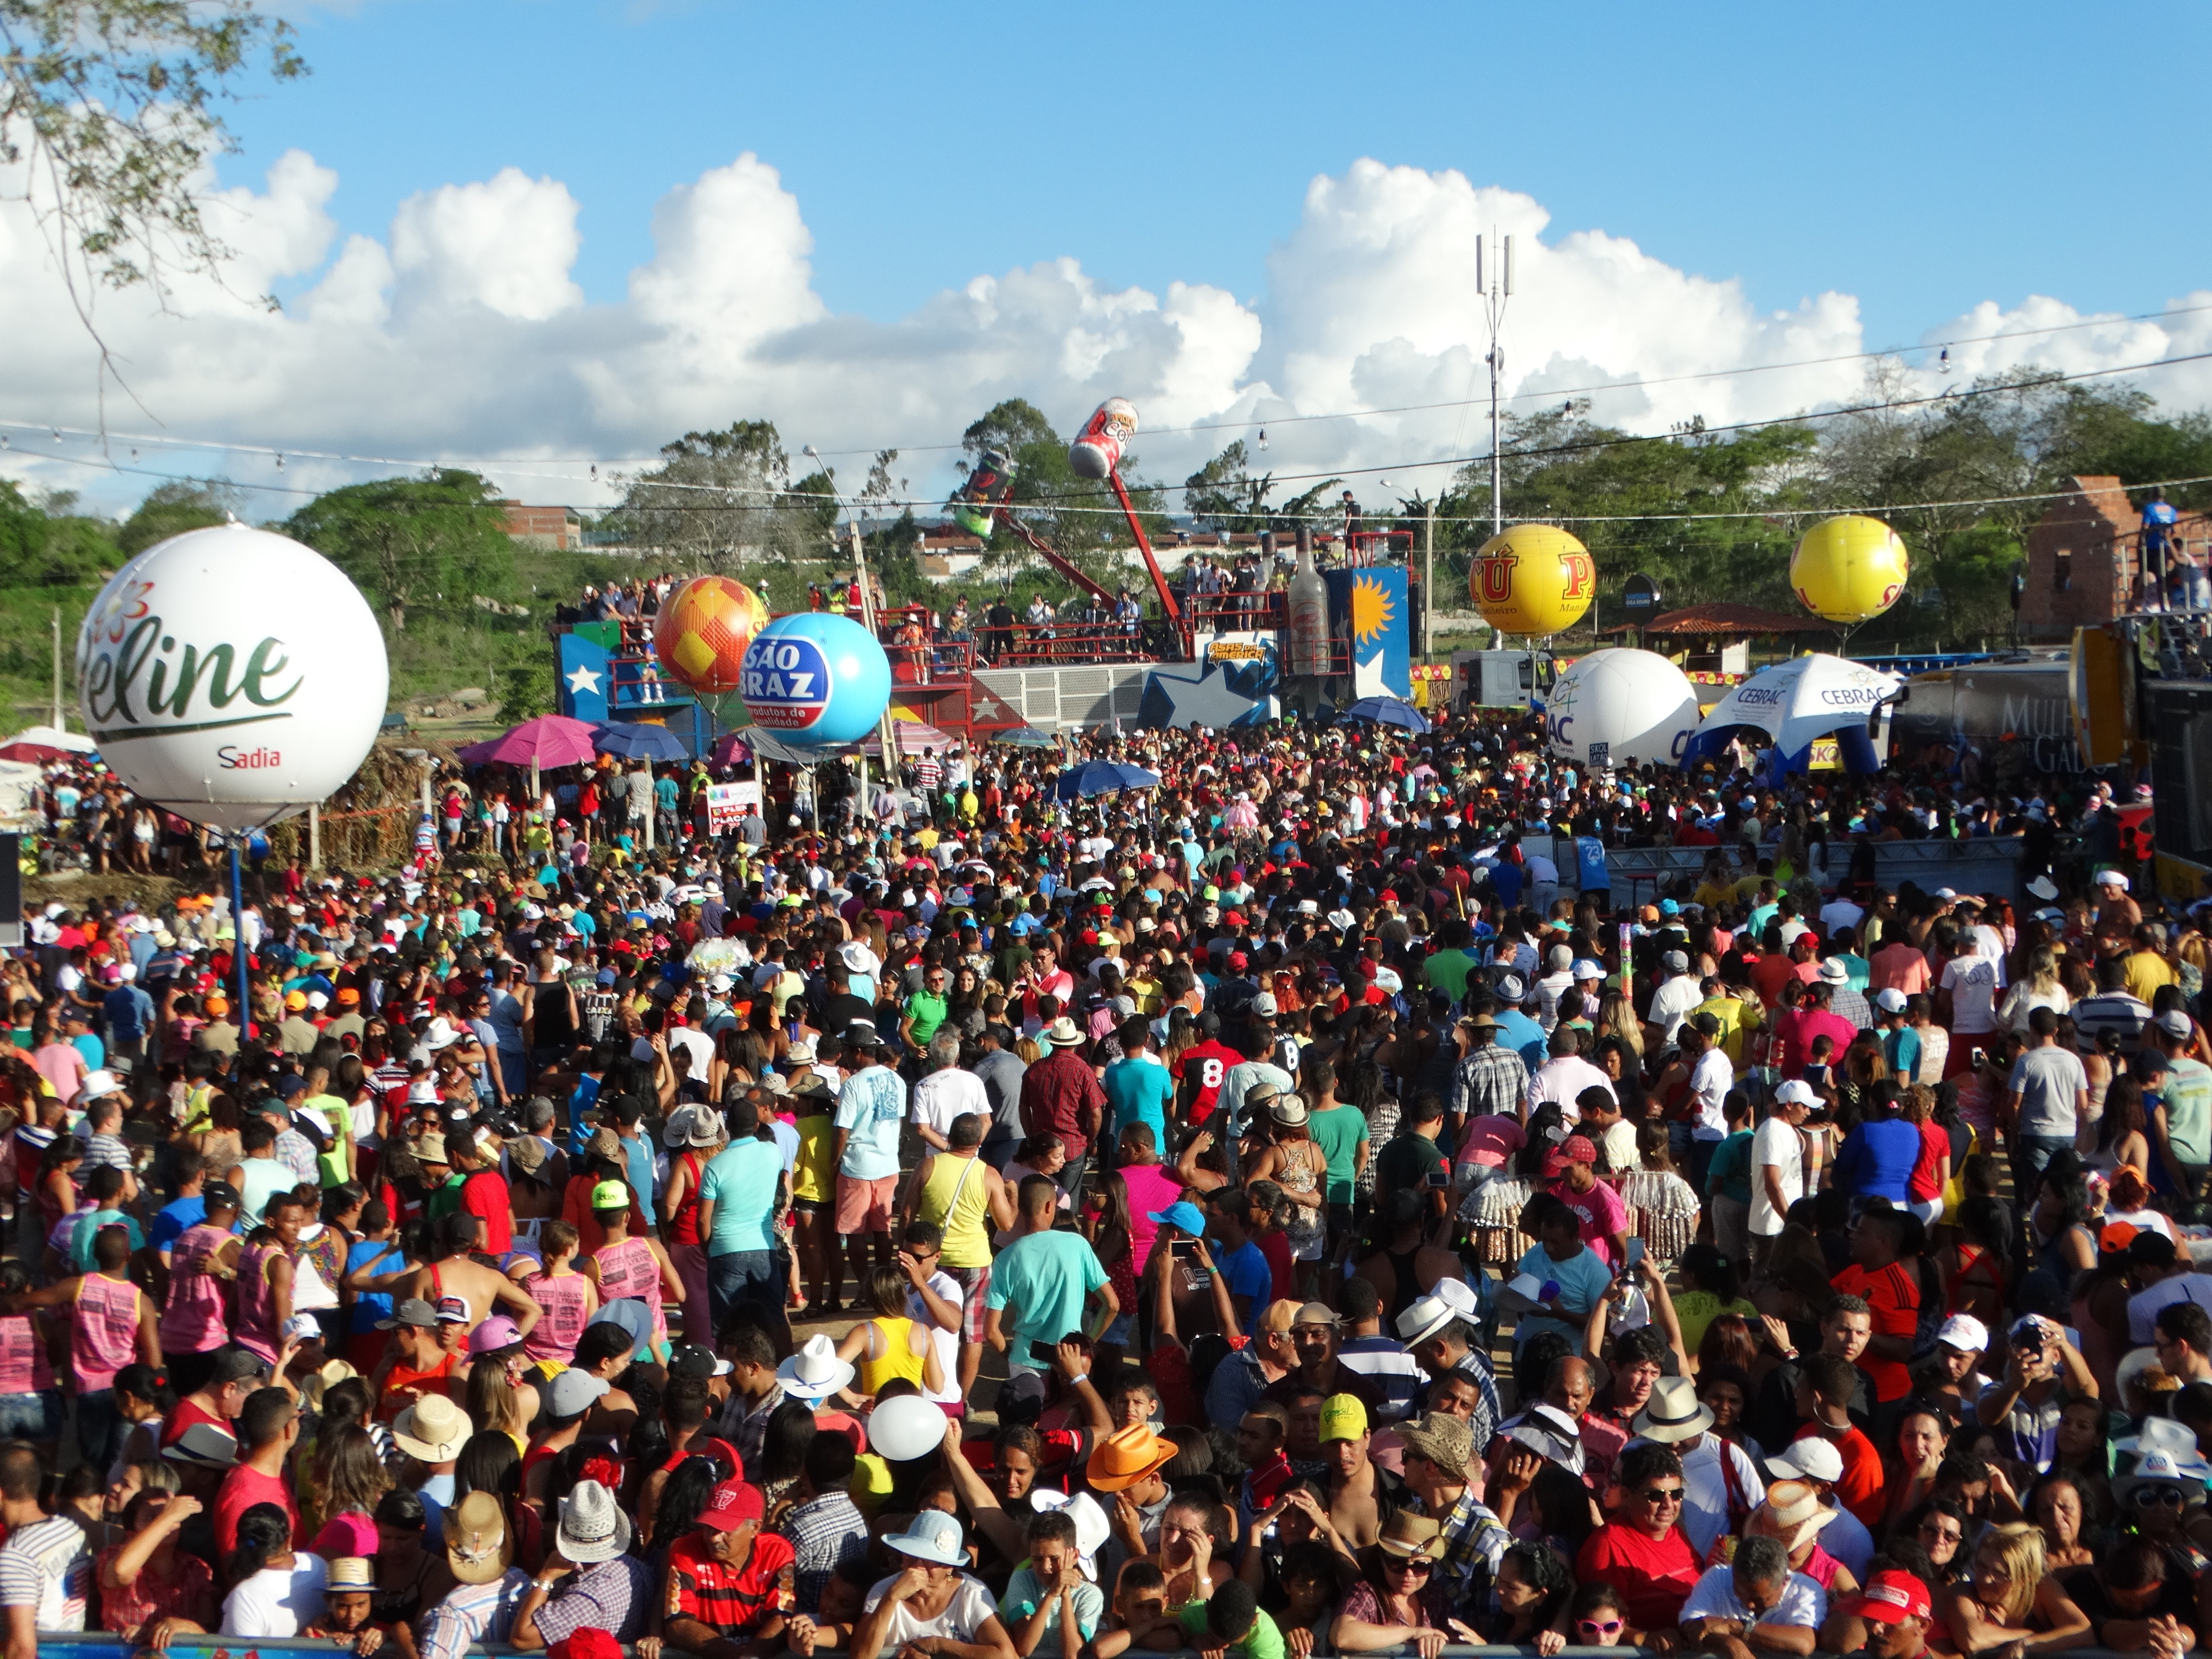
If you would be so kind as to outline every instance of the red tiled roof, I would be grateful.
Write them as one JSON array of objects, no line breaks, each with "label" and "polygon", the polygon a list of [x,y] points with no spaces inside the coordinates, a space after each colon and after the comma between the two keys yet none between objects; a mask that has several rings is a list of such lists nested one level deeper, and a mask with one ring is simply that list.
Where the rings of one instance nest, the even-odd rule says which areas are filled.
[{"label": "red tiled roof", "polygon": [[1714,602],[1687,607],[1662,614],[1642,623],[1627,623],[1607,627],[1599,631],[1613,634],[1639,627],[1646,633],[1682,635],[1747,635],[1837,632],[1836,627],[1805,613],[1779,613],[1729,602]]}]

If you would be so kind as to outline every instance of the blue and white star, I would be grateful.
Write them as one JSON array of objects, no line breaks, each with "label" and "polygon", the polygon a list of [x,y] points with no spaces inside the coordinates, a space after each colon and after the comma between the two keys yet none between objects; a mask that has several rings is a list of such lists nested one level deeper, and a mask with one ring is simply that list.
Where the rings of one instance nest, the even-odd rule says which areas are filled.
[{"label": "blue and white star", "polygon": [[566,677],[566,682],[572,694],[596,693],[599,691],[600,672],[586,665],[579,665]]}]

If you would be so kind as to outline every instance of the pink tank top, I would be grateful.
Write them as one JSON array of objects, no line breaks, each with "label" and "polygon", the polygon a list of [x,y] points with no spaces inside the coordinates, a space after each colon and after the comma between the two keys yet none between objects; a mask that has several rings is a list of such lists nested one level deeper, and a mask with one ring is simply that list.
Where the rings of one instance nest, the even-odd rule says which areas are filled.
[{"label": "pink tank top", "polygon": [[204,1272],[186,1271],[203,1265],[232,1237],[226,1229],[198,1224],[181,1235],[172,1248],[173,1273],[158,1331],[165,1355],[199,1353],[221,1346],[228,1338],[228,1282]]},{"label": "pink tank top", "polygon": [[1123,1164],[1119,1171],[1128,1191],[1133,1260],[1140,1279],[1148,1265],[1159,1224],[1150,1218],[1152,1213],[1164,1211],[1185,1195],[1185,1188],[1166,1174],[1164,1165]]},{"label": "pink tank top", "polygon": [[599,1265],[602,1303],[628,1297],[642,1298],[652,1311],[653,1334],[663,1336],[666,1329],[662,1306],[659,1268],[647,1240],[632,1237],[618,1244],[604,1246],[595,1254]]},{"label": "pink tank top", "polygon": [[0,1395],[16,1395],[52,1389],[56,1382],[46,1344],[30,1314],[0,1318]]},{"label": "pink tank top", "polygon": [[71,1339],[71,1360],[80,1393],[89,1393],[110,1388],[116,1371],[136,1361],[140,1293],[136,1285],[95,1273],[83,1278],[74,1309]]},{"label": "pink tank top", "polygon": [[282,1245],[248,1246],[242,1253],[238,1269],[238,1316],[233,1340],[273,1364],[278,1354],[274,1291],[268,1280],[267,1263],[284,1255]]},{"label": "pink tank top", "polygon": [[542,1274],[529,1283],[526,1290],[544,1312],[523,1345],[523,1353],[531,1359],[555,1358],[565,1365],[572,1361],[575,1346],[585,1327],[588,1281],[583,1274],[572,1273],[559,1279]]}]

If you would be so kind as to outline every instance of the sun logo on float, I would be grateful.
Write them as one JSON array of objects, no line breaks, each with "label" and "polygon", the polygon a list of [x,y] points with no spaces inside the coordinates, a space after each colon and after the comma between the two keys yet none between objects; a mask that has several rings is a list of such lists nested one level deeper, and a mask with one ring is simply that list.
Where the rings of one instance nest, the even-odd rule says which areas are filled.
[{"label": "sun logo on float", "polygon": [[1394,619],[1394,607],[1389,592],[1383,585],[1365,577],[1355,580],[1351,587],[1350,600],[1352,634],[1356,641],[1363,643],[1384,633]]}]

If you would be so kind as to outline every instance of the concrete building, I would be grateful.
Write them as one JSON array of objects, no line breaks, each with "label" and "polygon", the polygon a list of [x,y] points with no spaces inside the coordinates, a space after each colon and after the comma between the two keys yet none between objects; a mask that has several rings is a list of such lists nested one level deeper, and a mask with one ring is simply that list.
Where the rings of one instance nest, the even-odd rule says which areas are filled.
[{"label": "concrete building", "polygon": [[520,544],[552,550],[580,550],[584,545],[584,524],[576,508],[560,506],[529,506],[512,499],[501,501],[504,517],[502,527],[510,538]]},{"label": "concrete building", "polygon": [[[2070,477],[2065,493],[2052,501],[2029,533],[2018,625],[2023,640],[2069,639],[2075,627],[2100,623],[2143,606],[2141,508],[2115,476],[2094,475]],[[2200,561],[2204,556],[2212,526],[2202,513],[2183,513],[2174,528],[2174,542]]]}]

